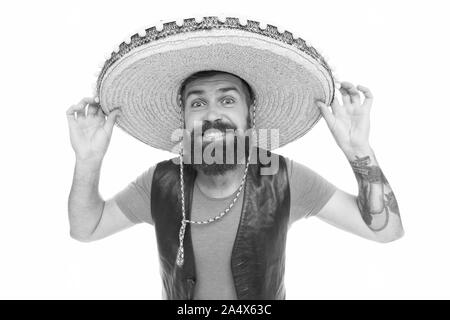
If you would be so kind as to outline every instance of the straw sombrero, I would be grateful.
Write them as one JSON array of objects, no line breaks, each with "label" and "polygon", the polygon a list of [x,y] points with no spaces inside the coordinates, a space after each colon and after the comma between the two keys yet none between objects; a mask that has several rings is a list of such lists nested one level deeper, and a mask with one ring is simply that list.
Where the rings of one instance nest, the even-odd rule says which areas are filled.
[{"label": "straw sombrero", "polygon": [[264,148],[270,150],[282,146],[299,138],[311,129],[321,116],[320,111],[314,103],[317,98],[330,105],[334,96],[335,84],[331,70],[323,57],[312,47],[306,44],[304,40],[287,31],[280,32],[275,26],[262,24],[256,21],[229,17],[221,18],[212,16],[200,19],[193,18],[164,23],[162,26],[151,27],[140,33],[134,34],[128,42],[123,42],[104,64],[97,81],[96,91],[103,111],[107,114],[115,108],[122,107],[122,114],[117,121],[117,125],[132,136],[153,147],[177,153],[179,149],[179,139],[174,138],[174,132],[181,127],[178,97],[180,86],[184,79],[196,72],[206,70],[217,70],[232,73],[247,81],[254,92],[256,101],[256,129],[279,129],[277,145],[272,145],[270,138],[264,142]]}]

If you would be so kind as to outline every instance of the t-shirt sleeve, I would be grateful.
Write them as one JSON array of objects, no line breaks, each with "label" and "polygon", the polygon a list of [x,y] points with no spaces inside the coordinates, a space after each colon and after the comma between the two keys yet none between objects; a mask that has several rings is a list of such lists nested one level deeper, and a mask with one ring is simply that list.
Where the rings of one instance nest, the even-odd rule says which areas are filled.
[{"label": "t-shirt sleeve", "polygon": [[135,223],[140,223],[144,222],[154,225],[151,213],[151,204],[150,199],[153,174],[156,166],[152,166],[141,174],[133,181],[129,183],[126,187],[115,195],[114,199],[120,209],[127,217],[131,221]]},{"label": "t-shirt sleeve", "polygon": [[308,218],[317,214],[333,195],[337,188],[331,183],[317,173],[305,166],[287,158],[287,167],[289,178],[291,200],[290,215],[290,224],[302,218]]}]

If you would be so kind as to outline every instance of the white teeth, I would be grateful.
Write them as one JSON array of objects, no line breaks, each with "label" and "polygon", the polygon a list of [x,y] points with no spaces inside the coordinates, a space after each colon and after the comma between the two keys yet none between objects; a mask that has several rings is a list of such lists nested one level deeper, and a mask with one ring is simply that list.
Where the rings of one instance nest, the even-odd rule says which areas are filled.
[{"label": "white teeth", "polygon": [[267,28],[267,23],[263,22],[260,22],[259,26],[261,30],[263,30]]},{"label": "white teeth", "polygon": [[203,135],[203,139],[206,140],[212,140],[219,139],[223,138],[224,134],[223,132],[214,130],[216,131],[208,131]]}]

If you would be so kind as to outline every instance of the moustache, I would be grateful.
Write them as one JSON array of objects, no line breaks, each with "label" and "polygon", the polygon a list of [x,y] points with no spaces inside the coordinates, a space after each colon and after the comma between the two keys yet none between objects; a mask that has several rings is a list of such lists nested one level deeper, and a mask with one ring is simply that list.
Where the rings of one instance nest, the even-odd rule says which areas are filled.
[{"label": "moustache", "polygon": [[[202,123],[201,131],[201,135],[203,136],[207,130],[213,129],[216,130],[223,132],[221,133],[225,133],[230,129],[234,131],[238,129],[237,128],[236,126],[230,123],[226,123],[221,121],[214,121],[212,122],[210,121],[206,121]],[[192,130],[191,134],[193,135],[194,132]]]}]

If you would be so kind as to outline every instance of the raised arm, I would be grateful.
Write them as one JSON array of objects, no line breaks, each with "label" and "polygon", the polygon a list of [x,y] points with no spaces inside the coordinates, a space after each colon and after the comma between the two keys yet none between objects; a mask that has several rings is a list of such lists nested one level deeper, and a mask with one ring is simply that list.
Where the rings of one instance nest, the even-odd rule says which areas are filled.
[{"label": "raised arm", "polygon": [[369,239],[380,242],[389,242],[400,238],[404,233],[401,221],[398,205],[392,189],[379,166],[374,153],[368,142],[370,122],[369,118],[373,97],[369,89],[362,86],[357,87],[365,96],[365,102],[361,104],[359,91],[350,82],[342,82],[340,90],[342,97],[342,106],[335,97],[330,110],[322,101],[317,103],[337,143],[348,159],[356,178],[359,190],[358,195],[354,196],[339,190],[333,196],[330,200],[316,216],[335,226]]},{"label": "raised arm", "polygon": [[100,196],[98,188],[102,161],[108,147],[116,118],[120,111],[115,110],[106,118],[98,104],[93,98],[84,98],[76,105],[69,108],[66,113],[69,126],[70,140],[76,156],[76,161],[72,185],[68,201],[68,208],[70,228],[70,235],[75,239],[85,242],[96,240],[135,224],[124,215],[113,200],[104,201]]}]

